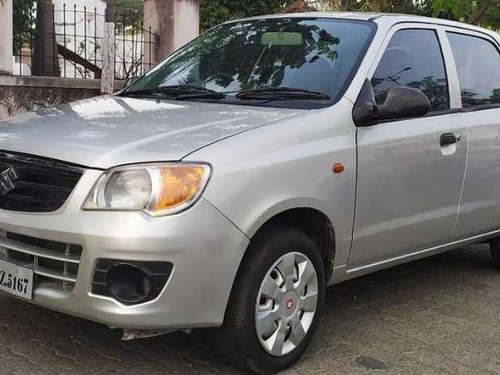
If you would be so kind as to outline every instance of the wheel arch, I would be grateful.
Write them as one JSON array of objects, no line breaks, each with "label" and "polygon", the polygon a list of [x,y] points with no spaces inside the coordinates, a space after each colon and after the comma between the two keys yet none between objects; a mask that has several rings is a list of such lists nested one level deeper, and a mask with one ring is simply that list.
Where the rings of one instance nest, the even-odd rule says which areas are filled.
[{"label": "wheel arch", "polygon": [[242,257],[239,268],[247,256],[252,243],[252,239],[263,230],[272,225],[279,225],[292,227],[303,232],[313,240],[320,250],[325,266],[325,273],[327,281],[331,278],[333,271],[334,261],[337,254],[336,229],[332,214],[324,209],[327,205],[320,200],[313,198],[307,198],[295,198],[281,201],[261,212],[257,219],[252,220],[251,224],[246,226],[244,231],[250,242],[245,251]]},{"label": "wheel arch", "polygon": [[325,266],[325,275],[326,283],[332,277],[336,252],[335,232],[334,225],[330,218],[321,210],[315,207],[307,206],[299,206],[297,207],[291,207],[278,211],[274,211],[274,215],[268,215],[267,219],[261,221],[260,225],[253,230],[251,235],[247,234],[250,241],[245,250],[236,273],[225,314],[226,316],[230,301],[234,296],[234,289],[243,265],[251,253],[253,239],[262,232],[273,226],[285,226],[297,229],[309,236],[321,252],[322,259]]},{"label": "wheel arch", "polygon": [[[314,207],[295,207],[286,209],[276,213],[268,218],[254,231],[252,236],[249,236],[251,240],[262,231],[271,226],[276,225],[291,227],[299,230],[311,238],[321,252],[325,268],[325,274],[328,281],[331,277],[333,270],[334,261],[336,253],[335,238],[335,231],[334,226],[330,218],[322,211]],[[242,261],[244,261],[250,246],[249,244]]]}]

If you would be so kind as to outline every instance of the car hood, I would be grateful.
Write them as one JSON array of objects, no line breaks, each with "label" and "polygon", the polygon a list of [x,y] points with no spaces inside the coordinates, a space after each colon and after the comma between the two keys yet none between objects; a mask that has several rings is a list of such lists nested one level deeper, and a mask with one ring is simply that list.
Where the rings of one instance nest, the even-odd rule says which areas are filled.
[{"label": "car hood", "polygon": [[233,135],[298,114],[303,110],[193,102],[159,101],[148,99],[139,99],[114,96],[103,96],[62,105],[55,107],[25,114],[0,122],[0,150],[20,152],[62,160],[90,167],[103,169],[118,165],[133,163],[161,161],[176,161],[203,147]]}]

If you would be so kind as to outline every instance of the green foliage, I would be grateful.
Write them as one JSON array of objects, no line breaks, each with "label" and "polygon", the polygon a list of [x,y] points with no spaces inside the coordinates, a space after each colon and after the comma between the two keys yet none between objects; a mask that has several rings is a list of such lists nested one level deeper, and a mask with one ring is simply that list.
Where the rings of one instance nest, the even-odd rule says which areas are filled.
[{"label": "green foliage", "polygon": [[327,0],[324,2],[328,5],[334,5],[333,8],[338,8],[339,10],[360,11],[386,12],[393,13],[400,13],[411,14],[428,15],[432,13],[431,6],[432,0]]},{"label": "green foliage", "polygon": [[392,0],[384,2],[387,3],[382,11],[388,12],[411,14],[430,16],[432,15],[432,0]]},{"label": "green foliage", "polygon": [[500,1],[496,0],[433,0],[432,5],[433,13],[435,16],[453,19],[496,29],[500,28]]},{"label": "green foliage", "polygon": [[500,29],[500,4],[493,6],[489,8],[485,15],[484,19],[479,22],[484,26],[489,27],[493,29],[498,30]]},{"label": "green foliage", "polygon": [[[500,0],[322,0],[317,0],[315,4],[321,3],[329,9],[335,10],[389,12],[425,15],[462,21],[496,29],[500,29]],[[205,30],[224,21],[238,18],[279,12],[285,6],[295,2],[291,0],[254,0],[250,1],[244,0],[202,0],[201,7],[201,29]]]},{"label": "green foliage", "polygon": [[143,21],[143,14],[144,4],[143,0],[115,0],[116,6],[116,10],[115,19],[117,24],[129,26],[140,27]]},{"label": "green foliage", "polygon": [[14,47],[13,54],[18,55],[23,45],[31,43],[34,37],[36,21],[35,15],[36,1],[32,0],[15,0],[13,3],[13,23]]},{"label": "green foliage", "polygon": [[432,4],[433,12],[435,16],[448,16],[445,18],[463,19],[465,20],[472,13],[478,2],[469,0],[434,0]]},{"label": "green foliage", "polygon": [[266,14],[270,14],[278,12],[285,6],[295,1],[289,0],[230,0],[202,0],[200,10],[200,28],[204,31],[225,21],[240,18]]},{"label": "green foliage", "polygon": [[[292,0],[202,0],[201,7],[201,29],[206,30],[218,24],[228,20],[264,14],[270,14],[278,12],[286,6],[296,2]],[[392,12],[426,15],[432,15],[432,0],[327,0],[319,1],[312,2],[313,5],[322,5],[328,9],[335,10],[358,11],[369,11]]]}]

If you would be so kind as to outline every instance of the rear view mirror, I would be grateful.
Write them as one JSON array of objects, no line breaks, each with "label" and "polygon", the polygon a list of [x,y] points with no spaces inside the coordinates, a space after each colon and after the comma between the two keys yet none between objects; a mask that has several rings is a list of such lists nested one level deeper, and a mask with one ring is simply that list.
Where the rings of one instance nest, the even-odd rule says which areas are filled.
[{"label": "rear view mirror", "polygon": [[353,109],[353,120],[357,126],[369,126],[384,120],[391,120],[420,117],[428,113],[431,109],[431,105],[428,99],[422,91],[414,88],[400,86],[389,89],[385,102],[380,105],[376,104],[372,83],[368,79],[364,85]]}]

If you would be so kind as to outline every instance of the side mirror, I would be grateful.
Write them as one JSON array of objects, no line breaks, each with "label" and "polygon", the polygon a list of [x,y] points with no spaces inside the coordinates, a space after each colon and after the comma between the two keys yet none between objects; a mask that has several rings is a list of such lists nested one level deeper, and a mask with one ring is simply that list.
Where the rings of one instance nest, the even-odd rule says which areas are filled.
[{"label": "side mirror", "polygon": [[388,92],[387,97],[384,103],[378,107],[376,114],[379,119],[400,119],[425,116],[431,109],[431,105],[428,99],[422,91],[414,88],[404,87],[393,87]]},{"label": "side mirror", "polygon": [[431,108],[431,104],[423,92],[417,89],[406,87],[394,87],[389,90],[385,102],[381,105],[376,104],[373,88],[370,81],[368,79],[364,85],[353,109],[353,117],[354,121],[357,126],[367,126],[372,125],[382,120],[401,119],[419,117],[423,116],[429,112]]},{"label": "side mirror", "polygon": [[141,76],[134,76],[130,77],[126,80],[124,85],[123,88],[129,87],[131,85],[137,81],[140,77]]}]

